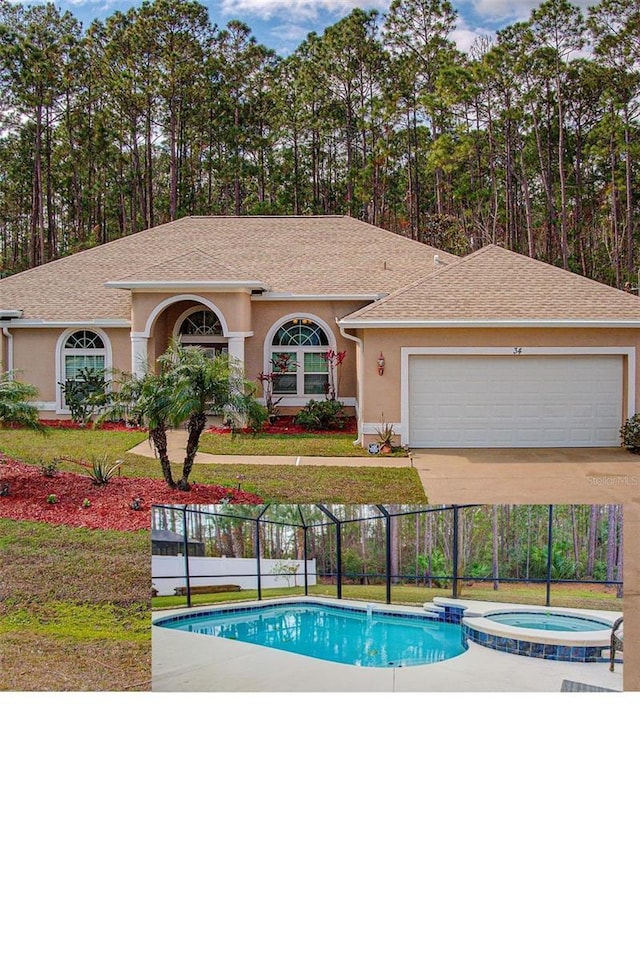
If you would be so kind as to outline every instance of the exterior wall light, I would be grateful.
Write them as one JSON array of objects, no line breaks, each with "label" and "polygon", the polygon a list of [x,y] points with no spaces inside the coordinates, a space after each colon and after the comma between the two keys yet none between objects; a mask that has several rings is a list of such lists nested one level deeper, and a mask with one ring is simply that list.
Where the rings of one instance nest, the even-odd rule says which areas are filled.
[{"label": "exterior wall light", "polygon": [[379,358],[377,359],[378,373],[381,377],[384,373],[385,365],[385,359],[381,351]]}]

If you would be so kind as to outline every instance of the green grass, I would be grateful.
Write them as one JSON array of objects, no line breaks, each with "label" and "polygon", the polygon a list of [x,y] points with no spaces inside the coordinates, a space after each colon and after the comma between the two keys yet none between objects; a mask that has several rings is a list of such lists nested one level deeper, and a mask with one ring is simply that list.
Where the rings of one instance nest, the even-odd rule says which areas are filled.
[{"label": "green grass", "polygon": [[[582,608],[622,610],[623,601],[616,598],[614,590],[596,585],[583,586],[559,585],[552,588],[551,600],[553,605]],[[482,585],[469,586],[465,584],[459,591],[459,600],[469,599],[545,605],[545,585],[504,585],[497,591]],[[427,588],[405,585],[392,585],[392,603],[419,605],[436,597],[451,597],[451,590],[444,588]],[[342,598],[385,603],[386,597],[385,587],[381,585],[343,585]],[[199,594],[193,597],[193,605],[239,602],[258,598],[256,590],[221,594]],[[153,610],[160,610],[186,606],[186,598],[172,597],[157,597],[152,600]],[[266,589],[262,591],[263,599],[303,595],[303,588],[288,588]],[[336,597],[336,585],[317,585],[309,588],[310,595]]]},{"label": "green grass", "polygon": [[128,533],[88,530],[0,519],[0,553],[3,557],[0,602],[0,656],[2,660],[0,690],[113,690],[142,689],[150,685],[150,548],[148,532]]},{"label": "green grass", "polygon": [[[253,465],[228,463],[195,466],[192,476],[193,482],[236,488],[239,483],[243,490],[255,493],[268,502],[423,503],[427,500],[416,470],[410,468],[294,466]],[[0,435],[0,451],[29,463],[52,460],[55,456],[75,460],[90,460],[93,455],[123,460],[122,472],[124,476],[161,478],[160,464],[156,459],[132,455],[126,452],[146,438],[146,434],[138,433],[52,429],[44,437],[22,430],[5,430]],[[72,463],[61,463],[60,468],[81,473],[83,468]],[[347,438],[337,437],[342,444]]]},{"label": "green grass", "polygon": [[325,436],[310,434],[287,435],[263,434],[248,435],[242,434],[233,437],[229,434],[204,434],[200,446],[201,452],[217,455],[242,456],[256,455],[360,457],[371,457],[361,446],[354,446],[354,442],[357,438],[355,434]]}]

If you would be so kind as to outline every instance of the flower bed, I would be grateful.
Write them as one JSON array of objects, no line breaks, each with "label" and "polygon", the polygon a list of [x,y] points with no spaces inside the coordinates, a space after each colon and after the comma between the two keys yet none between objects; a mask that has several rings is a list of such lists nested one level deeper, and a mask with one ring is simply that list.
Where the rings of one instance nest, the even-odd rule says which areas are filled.
[{"label": "flower bed", "polygon": [[[104,486],[97,486],[86,476],[62,472],[53,477],[45,477],[39,468],[15,460],[3,459],[0,465],[0,488],[8,484],[9,493],[0,497],[0,516],[10,519],[36,521],[95,529],[109,529],[127,531],[150,529],[150,509],[153,504],[209,504],[218,502],[227,497],[237,503],[262,503],[261,498],[256,495],[215,485],[194,484],[189,492],[170,490],[161,479],[117,477]],[[140,503],[140,510],[131,509],[131,503],[137,499]],[[90,506],[82,506],[87,500]]]},{"label": "flower bed", "polygon": [[[335,435],[355,434],[357,430],[357,423],[355,418],[348,418],[343,430],[315,430],[295,424],[293,416],[279,416],[272,423],[266,424],[259,434],[280,435],[318,435],[322,436]],[[223,435],[231,433],[231,427],[212,427],[207,429],[205,433],[219,434]],[[253,432],[248,428],[243,428],[240,432],[244,434],[250,434]]]}]

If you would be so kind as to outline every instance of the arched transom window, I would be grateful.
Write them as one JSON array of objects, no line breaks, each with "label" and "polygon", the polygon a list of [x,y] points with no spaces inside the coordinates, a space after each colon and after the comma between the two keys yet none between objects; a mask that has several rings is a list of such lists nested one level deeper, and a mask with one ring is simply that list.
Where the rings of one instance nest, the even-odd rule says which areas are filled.
[{"label": "arched transom window", "polygon": [[65,340],[63,350],[64,380],[75,380],[81,371],[86,369],[96,372],[104,372],[106,368],[106,346],[102,336],[92,330],[78,330],[70,334]]},{"label": "arched transom window", "polygon": [[292,395],[303,397],[326,395],[328,391],[328,374],[326,354],[331,345],[326,331],[320,324],[309,318],[302,317],[285,321],[276,331],[273,337],[270,356],[272,372],[277,375],[274,385],[274,392],[280,395]]},{"label": "arched transom window", "polygon": [[228,351],[228,343],[226,339],[220,318],[212,310],[204,308],[196,308],[188,312],[178,323],[177,334],[182,344],[189,347],[196,347],[202,349],[207,355],[211,356]]},{"label": "arched transom window", "polygon": [[223,330],[221,322],[218,316],[210,310],[204,309],[199,309],[190,313],[183,321],[180,327],[179,335],[183,338],[188,337],[223,337]]}]

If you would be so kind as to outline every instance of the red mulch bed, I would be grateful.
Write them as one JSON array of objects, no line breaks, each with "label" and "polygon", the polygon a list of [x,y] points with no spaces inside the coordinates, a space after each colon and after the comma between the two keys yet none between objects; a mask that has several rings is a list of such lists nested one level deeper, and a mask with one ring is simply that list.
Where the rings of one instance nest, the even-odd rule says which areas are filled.
[{"label": "red mulch bed", "polygon": [[[357,432],[357,422],[355,418],[349,418],[342,430],[314,430],[294,424],[294,417],[283,416],[275,419],[273,423],[268,424],[259,432],[263,434],[278,435],[288,434],[293,435],[318,435],[322,436],[333,435],[342,435]],[[232,430],[228,427],[212,427],[207,429],[205,433],[222,434],[229,434]],[[252,431],[248,428],[243,428],[240,432],[249,435]]]},{"label": "red mulch bed", "polygon": [[[61,471],[54,477],[44,477],[38,467],[3,457],[0,464],[0,487],[9,484],[9,494],[0,498],[0,516],[14,520],[39,521],[69,526],[127,531],[150,529],[150,509],[153,504],[173,503],[184,504],[212,504],[228,497],[236,503],[256,504],[264,501],[256,495],[215,485],[194,484],[189,492],[170,490],[161,479],[115,477],[104,486],[97,486],[86,476]],[[135,511],[130,505],[135,497],[140,500],[141,508]],[[55,504],[47,503],[47,497],[54,493],[58,499]],[[82,506],[84,499],[91,501],[88,509]]]},{"label": "red mulch bed", "polygon": [[105,422],[100,424],[96,424],[92,422],[85,424],[81,424],[71,420],[48,420],[42,419],[40,422],[47,428],[83,430],[92,430],[119,431],[130,432],[135,431],[139,432],[142,428],[129,426],[121,422]]}]

